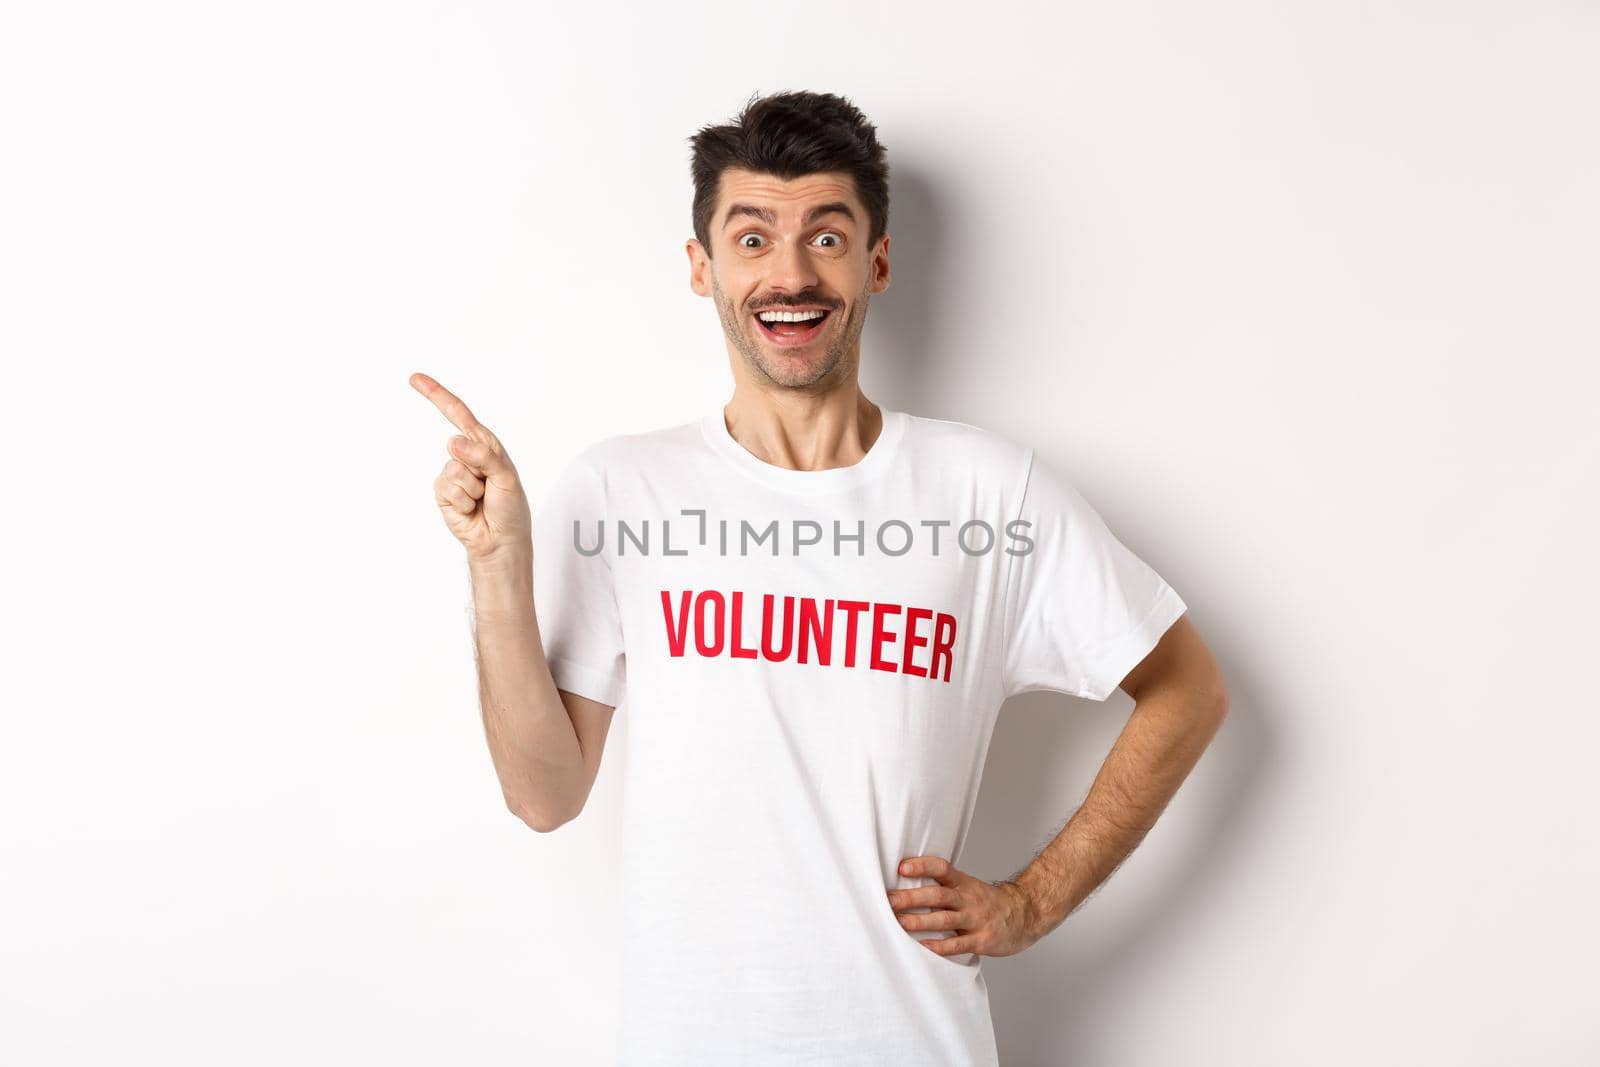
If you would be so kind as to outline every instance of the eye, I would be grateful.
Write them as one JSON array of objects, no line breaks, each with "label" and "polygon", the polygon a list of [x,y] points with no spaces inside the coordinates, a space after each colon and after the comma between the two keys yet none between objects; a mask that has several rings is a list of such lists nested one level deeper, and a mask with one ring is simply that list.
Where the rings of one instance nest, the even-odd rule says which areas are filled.
[{"label": "eye", "polygon": [[754,238],[761,241],[760,235],[752,232],[741,235],[738,241],[741,247],[750,248],[759,247],[745,243],[747,239]]},{"label": "eye", "polygon": [[834,244],[828,247],[839,247],[840,242],[842,242],[842,237],[838,234],[833,232],[832,231],[819,235],[818,241],[824,238],[834,238]]}]

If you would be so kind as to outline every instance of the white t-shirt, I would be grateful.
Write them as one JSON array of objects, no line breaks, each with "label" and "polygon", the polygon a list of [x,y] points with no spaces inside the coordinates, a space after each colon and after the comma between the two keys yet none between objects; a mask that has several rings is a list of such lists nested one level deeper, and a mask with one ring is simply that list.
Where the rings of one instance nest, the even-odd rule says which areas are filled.
[{"label": "white t-shirt", "polygon": [[901,926],[885,891],[938,883],[897,873],[902,858],[934,853],[959,865],[997,712],[1007,696],[1039,689],[1104,700],[1186,608],[1174,589],[1114,537],[1087,501],[1027,448],[975,426],[884,409],[883,431],[856,465],[802,472],[764,463],[730,436],[720,410],[668,429],[610,437],[581,451],[535,510],[535,609],[556,686],[615,706],[626,721],[622,751],[621,1063],[629,1065],[972,1065],[998,1062],[981,956],[939,956]]}]

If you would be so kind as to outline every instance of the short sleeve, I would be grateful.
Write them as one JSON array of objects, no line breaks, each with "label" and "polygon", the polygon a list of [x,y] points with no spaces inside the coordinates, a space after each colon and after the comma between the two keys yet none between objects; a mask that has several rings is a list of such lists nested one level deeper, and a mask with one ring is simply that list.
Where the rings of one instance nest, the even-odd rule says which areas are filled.
[{"label": "short sleeve", "polygon": [[1030,453],[1016,522],[1008,524],[1008,550],[1013,551],[1008,575],[1004,669],[1005,696],[1042,689],[1099,701],[1107,698],[1187,608],[1184,602],[1159,574],[1117,539],[1089,503],[1058,472]]},{"label": "short sleeve", "polygon": [[614,527],[607,513],[603,470],[584,453],[567,465],[533,511],[535,612],[546,657],[556,687],[615,707],[621,703],[625,692],[625,660],[621,622],[610,557],[614,547]]}]

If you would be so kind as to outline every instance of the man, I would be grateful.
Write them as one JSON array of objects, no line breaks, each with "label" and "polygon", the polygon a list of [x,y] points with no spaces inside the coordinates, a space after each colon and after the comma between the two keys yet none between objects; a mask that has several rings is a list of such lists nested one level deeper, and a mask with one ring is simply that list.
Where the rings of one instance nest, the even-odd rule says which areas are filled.
[{"label": "man", "polygon": [[[423,374],[411,380],[460,430],[435,486],[437,503],[470,559],[483,718],[507,805],[536,830],[552,831],[580,813],[595,779],[614,708],[626,702],[629,721],[623,763],[621,1062],[632,1064],[995,1064],[997,1057],[980,957],[1016,954],[1050,932],[1110,874],[1154,823],[1226,715],[1224,682],[1174,590],[1110,533],[1091,506],[1028,448],[964,423],[915,416],[872,403],[859,388],[860,339],[870,297],[889,287],[887,167],[873,127],[847,100],[829,94],[782,93],[751,102],[732,125],[706,128],[693,137],[694,238],[687,242],[692,290],[716,302],[736,383],[729,403],[685,425],[609,438],[585,449],[561,475],[533,518],[507,450],[454,396]],[[1044,851],[1011,879],[989,882],[957,867],[998,708],[1012,694],[1047,689],[1101,701],[1119,686],[1136,702],[1083,807]]]}]

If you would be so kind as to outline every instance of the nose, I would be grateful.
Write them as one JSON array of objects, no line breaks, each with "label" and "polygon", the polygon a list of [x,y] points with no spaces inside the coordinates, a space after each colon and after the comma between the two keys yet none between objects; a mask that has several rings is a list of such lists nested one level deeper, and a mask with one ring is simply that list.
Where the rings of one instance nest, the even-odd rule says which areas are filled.
[{"label": "nose", "polygon": [[791,241],[785,243],[767,259],[770,266],[767,282],[770,289],[794,293],[800,293],[816,286],[819,279],[806,247],[801,243]]}]

